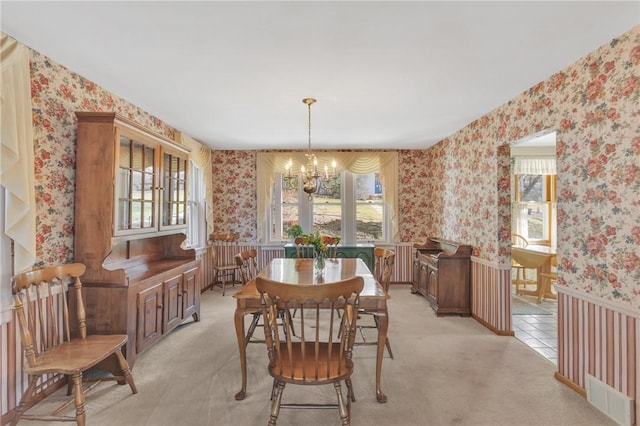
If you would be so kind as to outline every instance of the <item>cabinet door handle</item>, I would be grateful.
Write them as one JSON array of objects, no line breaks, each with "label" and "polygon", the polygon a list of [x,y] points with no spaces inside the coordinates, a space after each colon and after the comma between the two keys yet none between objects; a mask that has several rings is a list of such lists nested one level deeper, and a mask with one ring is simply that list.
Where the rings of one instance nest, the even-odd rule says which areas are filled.
[{"label": "cabinet door handle", "polygon": [[163,306],[162,305],[158,305],[157,308],[158,310],[162,310],[163,308]]}]

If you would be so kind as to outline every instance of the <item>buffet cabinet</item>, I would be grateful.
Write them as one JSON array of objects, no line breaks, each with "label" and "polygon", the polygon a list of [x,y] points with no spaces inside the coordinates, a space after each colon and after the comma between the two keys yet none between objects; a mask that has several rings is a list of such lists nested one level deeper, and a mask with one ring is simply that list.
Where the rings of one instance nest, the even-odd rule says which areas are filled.
[{"label": "buffet cabinet", "polygon": [[77,136],[74,253],[75,261],[83,263],[87,268],[82,278],[84,290],[88,332],[100,334],[118,333],[127,334],[128,340],[124,351],[129,364],[133,366],[136,356],[189,317],[198,322],[200,311],[200,263],[194,251],[181,248],[186,238],[187,216],[188,149],[129,120],[114,113],[77,112],[78,126]]},{"label": "buffet cabinet", "polygon": [[467,316],[471,314],[470,305],[471,301],[470,282],[470,275],[471,265],[470,258],[472,250],[471,246],[435,238],[429,238],[425,244],[414,244],[415,254],[413,269],[412,292],[423,295],[428,301],[438,316],[449,314],[456,314]]}]

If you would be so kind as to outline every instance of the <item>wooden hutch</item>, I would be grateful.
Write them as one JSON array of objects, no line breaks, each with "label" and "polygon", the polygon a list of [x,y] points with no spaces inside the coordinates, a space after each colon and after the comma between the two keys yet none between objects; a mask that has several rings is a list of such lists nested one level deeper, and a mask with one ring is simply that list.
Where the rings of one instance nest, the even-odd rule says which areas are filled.
[{"label": "wooden hutch", "polygon": [[419,293],[426,297],[438,316],[449,314],[459,314],[465,316],[471,315],[470,303],[471,301],[470,280],[472,246],[436,238],[428,238],[424,244],[414,244],[415,256],[413,263],[413,270],[412,293]]},{"label": "wooden hutch", "polygon": [[188,149],[114,113],[76,112],[78,123],[76,167],[74,260],[85,264],[87,269],[82,278],[84,284],[88,331],[96,334],[123,333],[128,335],[125,355],[130,365],[134,364],[136,356],[191,315],[198,322],[200,310],[200,282],[199,264],[194,251],[180,248],[186,238]]}]

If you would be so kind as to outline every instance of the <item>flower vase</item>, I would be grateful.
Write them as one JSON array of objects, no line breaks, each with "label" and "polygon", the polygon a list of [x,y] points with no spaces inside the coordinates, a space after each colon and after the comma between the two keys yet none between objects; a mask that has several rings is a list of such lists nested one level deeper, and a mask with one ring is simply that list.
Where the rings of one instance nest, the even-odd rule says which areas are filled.
[{"label": "flower vase", "polygon": [[316,275],[321,275],[324,273],[325,265],[325,258],[324,253],[321,251],[315,253],[314,268]]}]

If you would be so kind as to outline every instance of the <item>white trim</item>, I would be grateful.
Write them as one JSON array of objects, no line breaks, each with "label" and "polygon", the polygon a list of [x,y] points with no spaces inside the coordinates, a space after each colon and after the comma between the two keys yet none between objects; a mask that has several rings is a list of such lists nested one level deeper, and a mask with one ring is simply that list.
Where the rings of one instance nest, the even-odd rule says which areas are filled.
[{"label": "white trim", "polygon": [[510,270],[512,265],[508,264],[501,264],[474,256],[471,256],[470,258],[472,262],[476,263],[493,268],[499,270]]}]

